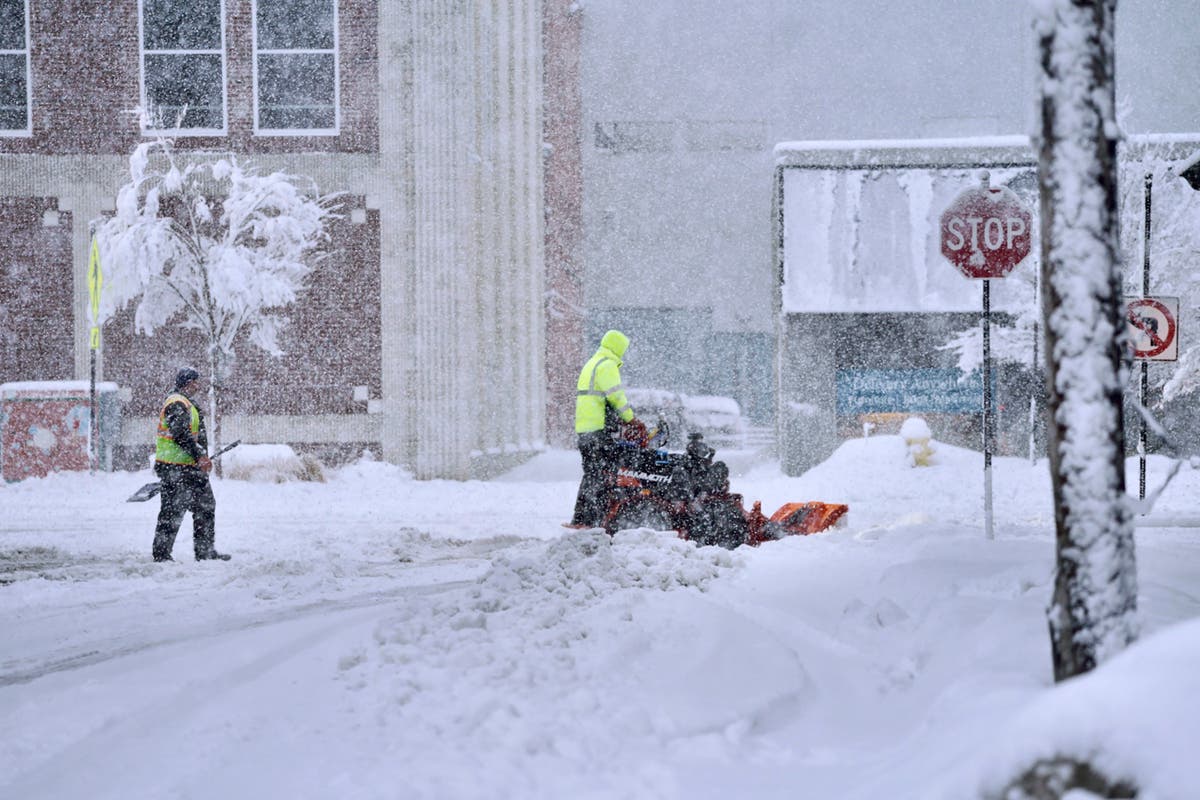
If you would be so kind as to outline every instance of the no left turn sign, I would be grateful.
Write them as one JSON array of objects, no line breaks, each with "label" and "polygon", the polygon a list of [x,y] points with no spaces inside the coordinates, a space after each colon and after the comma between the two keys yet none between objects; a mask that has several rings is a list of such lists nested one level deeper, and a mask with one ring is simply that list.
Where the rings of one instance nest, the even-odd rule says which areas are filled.
[{"label": "no left turn sign", "polygon": [[1134,353],[1134,359],[1173,361],[1178,359],[1178,298],[1170,297],[1126,297],[1126,313],[1129,329],[1129,337]]}]

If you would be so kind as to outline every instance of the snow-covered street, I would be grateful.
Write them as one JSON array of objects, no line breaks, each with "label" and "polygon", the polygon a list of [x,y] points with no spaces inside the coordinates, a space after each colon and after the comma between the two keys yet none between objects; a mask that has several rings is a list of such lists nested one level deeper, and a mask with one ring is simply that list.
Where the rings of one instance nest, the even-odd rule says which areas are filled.
[{"label": "snow-covered street", "polygon": [[[0,486],[0,728],[0,796],[18,798],[720,798],[962,798],[1005,778],[1004,769],[1057,753],[1104,751],[1153,798],[1184,798],[1192,781],[1187,750],[1200,736],[1200,680],[1184,655],[1200,648],[1200,617],[1200,529],[1195,528],[1200,472],[1185,466],[1137,533],[1142,642],[1093,674],[1053,690],[1045,613],[1053,580],[1053,525],[1046,463],[1002,458],[995,463],[996,540],[983,537],[981,454],[940,444],[932,467],[910,468],[898,436],[847,441],[830,460],[800,478],[785,478],[776,465],[728,453],[734,489],[769,512],[786,501],[846,502],[852,511],[843,529],[733,551],[695,547],[665,532],[564,532],[579,473],[577,453],[554,450],[490,482],[414,481],[394,466],[368,460],[330,473],[326,483],[217,480],[217,547],[234,555],[232,562],[193,562],[187,520],[170,564],[153,564],[148,553],[158,503],[124,503],[150,473],[65,474]],[[1157,456],[1149,462],[1152,489],[1169,466]]]}]

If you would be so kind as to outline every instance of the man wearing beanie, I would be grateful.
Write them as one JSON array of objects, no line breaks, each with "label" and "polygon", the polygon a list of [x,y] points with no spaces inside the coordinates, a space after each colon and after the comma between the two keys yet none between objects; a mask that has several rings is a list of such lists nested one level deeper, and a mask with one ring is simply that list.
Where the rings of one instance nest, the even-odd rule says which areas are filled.
[{"label": "man wearing beanie", "polygon": [[203,414],[193,400],[200,392],[200,375],[196,370],[184,367],[175,376],[174,390],[164,401],[156,435],[155,472],[161,482],[161,502],[151,554],[156,562],[173,561],[172,551],[184,514],[191,511],[193,521],[193,545],[196,560],[229,560],[231,556],[215,551],[215,500],[209,479],[212,463],[207,454],[207,436]]}]

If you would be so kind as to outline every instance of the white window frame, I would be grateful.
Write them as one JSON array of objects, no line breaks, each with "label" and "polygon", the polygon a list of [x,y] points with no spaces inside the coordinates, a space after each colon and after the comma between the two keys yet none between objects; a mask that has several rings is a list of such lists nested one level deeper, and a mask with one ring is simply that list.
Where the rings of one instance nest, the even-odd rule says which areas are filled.
[{"label": "white window frame", "polygon": [[32,83],[29,0],[22,0],[24,11],[24,41],[25,47],[21,49],[0,49],[0,54],[7,55],[23,55],[25,60],[25,74],[26,84],[25,88],[26,100],[26,120],[24,129],[0,129],[0,137],[8,138],[19,137],[28,137],[32,135]]},{"label": "white window frame", "polygon": [[[140,100],[143,111],[140,122],[143,134],[152,135],[169,135],[179,137],[225,136],[228,132],[229,119],[228,108],[228,67],[226,51],[226,0],[218,0],[220,8],[220,49],[196,50],[149,50],[145,49],[144,12],[144,0],[138,0],[139,81]],[[222,124],[220,128],[154,128],[150,118],[146,95],[146,55],[171,55],[174,54],[192,54],[221,55],[221,90]],[[185,2],[188,0],[176,0],[176,2]]]},{"label": "white window frame", "polygon": [[[338,0],[329,0],[333,7],[333,49],[260,49],[257,25],[257,11],[260,0],[251,0],[252,40],[253,132],[259,136],[336,136],[340,134],[341,126],[340,81],[340,33]],[[334,124],[332,128],[310,129],[286,129],[260,127],[259,67],[259,54],[331,54],[334,60],[333,83]]]}]

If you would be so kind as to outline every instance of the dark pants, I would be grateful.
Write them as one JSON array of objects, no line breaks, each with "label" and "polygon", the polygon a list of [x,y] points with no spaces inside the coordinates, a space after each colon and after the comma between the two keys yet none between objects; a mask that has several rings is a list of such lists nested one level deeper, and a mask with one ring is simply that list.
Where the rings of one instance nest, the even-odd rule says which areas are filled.
[{"label": "dark pants", "polygon": [[606,431],[598,431],[578,435],[578,446],[582,459],[583,472],[571,524],[598,527],[602,525],[608,510],[607,474],[614,470],[618,452],[618,447]]},{"label": "dark pants", "polygon": [[193,542],[195,558],[200,559],[211,557],[214,550],[215,530],[215,499],[207,474],[197,467],[165,464],[155,464],[155,472],[161,481],[161,505],[156,527],[152,551],[154,559],[163,559],[171,556],[175,540],[185,514],[190,511],[193,518]]}]

